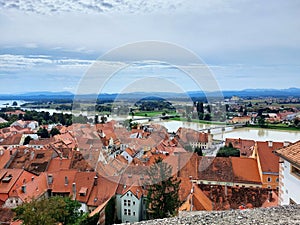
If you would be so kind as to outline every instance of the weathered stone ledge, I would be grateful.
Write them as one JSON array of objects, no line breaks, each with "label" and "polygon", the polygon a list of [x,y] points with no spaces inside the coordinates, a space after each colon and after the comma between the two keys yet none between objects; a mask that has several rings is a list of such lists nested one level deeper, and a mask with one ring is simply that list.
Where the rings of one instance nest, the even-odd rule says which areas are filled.
[{"label": "weathered stone ledge", "polygon": [[172,218],[155,220],[144,221],[134,224],[137,225],[190,225],[194,224],[199,225],[220,225],[218,224],[227,225],[287,225],[296,224],[300,225],[300,205],[289,205],[291,206],[286,206],[267,208],[261,208],[242,210],[221,211],[203,212],[186,212],[177,217]]}]

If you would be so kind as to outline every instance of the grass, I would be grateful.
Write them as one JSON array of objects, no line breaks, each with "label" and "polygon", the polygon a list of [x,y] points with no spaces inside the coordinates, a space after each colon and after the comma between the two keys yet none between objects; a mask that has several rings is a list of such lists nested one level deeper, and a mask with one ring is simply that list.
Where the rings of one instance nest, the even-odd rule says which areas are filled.
[{"label": "grass", "polygon": [[[142,116],[149,117],[160,116],[166,111],[139,111],[141,112],[136,112],[135,111],[134,116]],[[168,115],[177,115],[175,111],[172,111],[170,112],[165,113]]]},{"label": "grass", "polygon": [[[193,122],[203,124],[209,124],[220,125],[224,125],[227,123],[215,121],[211,121],[199,120],[193,119],[189,122]],[[169,120],[181,121],[185,121],[185,122],[189,121],[185,118],[179,117],[180,118],[176,117],[178,118],[172,118]]]}]

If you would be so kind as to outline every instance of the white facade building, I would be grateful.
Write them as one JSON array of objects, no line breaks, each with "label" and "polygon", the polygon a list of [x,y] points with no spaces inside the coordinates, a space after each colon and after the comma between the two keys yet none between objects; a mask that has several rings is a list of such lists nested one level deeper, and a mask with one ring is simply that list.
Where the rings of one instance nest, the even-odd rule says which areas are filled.
[{"label": "white facade building", "polygon": [[298,142],[278,150],[274,153],[280,157],[279,176],[279,204],[281,205],[296,204],[300,204],[300,140]]}]

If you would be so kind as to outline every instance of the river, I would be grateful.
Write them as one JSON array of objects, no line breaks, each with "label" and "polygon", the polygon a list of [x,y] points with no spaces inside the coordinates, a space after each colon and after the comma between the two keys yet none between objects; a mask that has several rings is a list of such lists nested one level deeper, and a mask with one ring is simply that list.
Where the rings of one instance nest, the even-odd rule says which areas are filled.
[{"label": "river", "polygon": [[[224,132],[220,129],[212,129],[211,132],[214,136],[214,139],[223,140],[227,138],[238,138],[254,140],[259,141],[269,141],[267,140],[276,141],[281,141],[279,142],[286,141],[295,142],[300,140],[300,131],[276,130],[265,129],[259,128],[242,128],[234,129],[230,127],[226,127]],[[221,126],[219,125],[203,124],[199,123],[182,121],[174,121],[170,120],[168,121],[155,121],[155,123],[161,124],[167,128],[169,132],[176,132],[180,126],[181,127],[189,128],[200,131],[198,130],[213,128]],[[52,109],[36,109],[24,108],[25,110],[47,111],[51,114],[56,113],[66,113],[70,114],[72,111],[64,111]],[[0,107],[7,103],[12,104],[14,100],[3,100],[5,101],[0,100]],[[18,105],[25,103],[24,101],[17,101]],[[108,120],[114,119],[118,119],[113,117]],[[146,120],[144,121],[138,121],[141,122],[149,122]],[[126,119],[131,118],[130,116]],[[134,118],[139,118],[138,116]],[[120,119],[125,119],[124,117]]]},{"label": "river", "polygon": [[[211,132],[214,136],[214,139],[223,140],[227,138],[237,138],[254,140],[259,141],[278,141],[282,142],[284,141],[295,142],[300,140],[300,131],[276,130],[267,129],[259,128],[240,128],[234,129],[230,127],[226,127],[225,132],[220,129],[212,129]],[[220,125],[201,124],[192,122],[174,121],[161,121],[156,123],[158,123],[166,127],[169,132],[176,132],[179,127],[183,127],[190,128],[197,130],[212,128]]]}]

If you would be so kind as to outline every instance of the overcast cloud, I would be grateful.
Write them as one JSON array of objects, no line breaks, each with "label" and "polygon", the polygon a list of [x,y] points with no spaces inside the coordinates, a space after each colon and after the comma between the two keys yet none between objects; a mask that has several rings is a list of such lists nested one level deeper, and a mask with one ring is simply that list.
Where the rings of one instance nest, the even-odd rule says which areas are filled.
[{"label": "overcast cloud", "polygon": [[[79,81],[91,64],[100,56],[111,49],[132,42],[148,40],[164,41],[176,44],[193,51],[209,65],[222,89],[267,88],[287,88],[293,86],[299,87],[300,81],[299,75],[300,67],[300,2],[296,0],[279,1],[217,0],[155,0],[92,0],[88,1],[38,0],[23,1],[15,0],[6,1],[0,0],[0,76],[1,82],[0,93],[9,93],[46,90],[55,91],[67,90],[75,91]],[[160,71],[167,77],[173,76],[172,70]],[[185,89],[191,90],[196,87],[187,85]],[[119,90],[117,84],[110,92]]]}]

